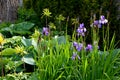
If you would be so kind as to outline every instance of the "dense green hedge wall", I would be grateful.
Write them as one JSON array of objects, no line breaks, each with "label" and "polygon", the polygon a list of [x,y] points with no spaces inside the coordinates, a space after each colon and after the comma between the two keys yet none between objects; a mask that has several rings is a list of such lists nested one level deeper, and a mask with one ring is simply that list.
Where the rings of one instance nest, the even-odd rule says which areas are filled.
[{"label": "dense green hedge wall", "polygon": [[[96,14],[97,19],[99,18],[100,14],[107,16],[109,13],[109,17],[110,33],[111,37],[113,33],[116,32],[117,39],[116,41],[120,40],[119,31],[120,31],[120,27],[119,25],[120,21],[118,20],[117,19],[118,11],[117,13],[117,8],[118,6],[116,0],[24,0],[24,7],[27,8],[33,8],[33,9],[37,14],[37,15],[39,18],[39,20],[42,15],[42,12],[44,8],[49,8],[52,13],[52,18],[53,18],[57,15],[59,14],[63,14],[63,16],[68,17],[69,15],[69,19],[74,18],[79,18],[79,23],[84,22],[88,29],[89,29],[90,21],[91,16],[95,14]],[[41,21],[40,23],[42,23],[39,25],[44,26],[44,22]],[[69,28],[68,28],[71,33],[71,28]],[[70,24],[69,24],[69,27],[73,26]],[[52,19],[53,20],[54,22],[54,19]]]}]

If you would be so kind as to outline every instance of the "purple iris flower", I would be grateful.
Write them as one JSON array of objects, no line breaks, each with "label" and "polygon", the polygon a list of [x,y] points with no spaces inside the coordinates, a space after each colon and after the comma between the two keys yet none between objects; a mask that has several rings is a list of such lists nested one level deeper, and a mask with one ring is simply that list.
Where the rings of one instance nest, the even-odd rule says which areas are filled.
[{"label": "purple iris flower", "polygon": [[98,26],[96,27],[101,28],[102,24],[101,26],[101,22],[100,24],[98,20],[95,20],[93,24],[95,25],[93,26]]},{"label": "purple iris flower", "polygon": [[43,27],[42,34],[48,36],[49,32],[49,29],[47,27]]},{"label": "purple iris flower", "polygon": [[105,16],[103,15],[101,15],[100,18],[100,20],[105,20]]},{"label": "purple iris flower", "polygon": [[88,44],[86,48],[87,51],[92,51],[93,48],[91,44]]},{"label": "purple iris flower", "polygon": [[79,24],[81,25],[78,27],[83,28],[84,28],[84,23],[81,23],[83,24]]},{"label": "purple iris flower", "polygon": [[101,15],[100,18],[99,23],[104,24],[106,24],[108,22],[107,18],[106,20],[104,15]]},{"label": "purple iris flower", "polygon": [[81,43],[73,42],[73,45],[77,51],[81,51],[83,47],[83,44]]},{"label": "purple iris flower", "polygon": [[78,55],[76,55],[78,54],[74,52],[71,58],[73,59],[71,60],[79,59],[80,61],[80,56]]},{"label": "purple iris flower", "polygon": [[77,32],[78,34],[76,35],[81,36],[79,35],[84,36],[85,36],[85,32],[87,31],[85,27],[84,28],[84,23],[80,24],[80,25],[77,30]]},{"label": "purple iris flower", "polygon": [[109,22],[107,21],[109,20],[105,19],[105,17],[106,16],[102,15],[100,16],[100,20],[95,20],[91,26],[95,25],[93,26],[96,27],[101,28],[102,26],[103,25]]},{"label": "purple iris flower", "polygon": [[73,42],[73,46],[75,47],[79,44],[77,42]]},{"label": "purple iris flower", "polygon": [[99,23],[98,19],[97,21],[96,19],[93,24],[96,25],[100,24]]},{"label": "purple iris flower", "polygon": [[81,51],[83,47],[83,45],[84,44],[80,43],[76,46],[77,51]]}]

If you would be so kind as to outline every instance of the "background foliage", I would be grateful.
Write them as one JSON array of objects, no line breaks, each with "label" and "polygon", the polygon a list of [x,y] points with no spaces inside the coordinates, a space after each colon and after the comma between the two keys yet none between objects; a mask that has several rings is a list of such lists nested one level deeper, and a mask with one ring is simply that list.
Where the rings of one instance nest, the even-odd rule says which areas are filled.
[{"label": "background foliage", "polygon": [[[45,20],[43,20],[41,21],[42,12],[44,8],[49,8],[52,13],[52,17],[50,18],[48,22],[51,21],[55,21],[55,18],[53,18],[59,14],[61,14],[66,17],[66,20],[68,16],[69,18],[69,23],[68,32],[70,35],[72,31],[71,27],[73,27],[73,25],[71,23],[70,19],[73,18],[77,18],[79,19],[79,23],[80,23],[84,22],[87,28],[89,29],[90,24],[90,20],[93,15],[96,14],[96,17],[98,20],[99,16],[99,15],[103,15],[107,16],[107,17],[109,21],[110,30],[110,34],[111,36],[109,37],[112,37],[112,35],[115,31],[116,35],[117,41],[120,40],[119,31],[120,29],[119,24],[120,26],[120,21],[117,16],[118,15],[119,15],[118,9],[119,3],[118,4],[116,0],[24,0],[24,8],[28,9],[32,8],[34,10],[38,17],[38,22],[35,22],[41,27],[45,26]],[[61,26],[64,31],[64,25]]]}]

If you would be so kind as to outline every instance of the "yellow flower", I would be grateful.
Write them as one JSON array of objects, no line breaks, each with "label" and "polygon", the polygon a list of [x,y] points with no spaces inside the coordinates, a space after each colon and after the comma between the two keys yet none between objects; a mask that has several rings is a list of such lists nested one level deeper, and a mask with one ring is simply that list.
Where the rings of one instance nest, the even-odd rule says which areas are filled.
[{"label": "yellow flower", "polygon": [[54,23],[50,22],[49,25],[50,28],[52,29],[56,29],[56,25],[55,27]]},{"label": "yellow flower", "polygon": [[17,53],[19,53],[21,55],[27,54],[27,53],[24,49],[24,47],[16,46],[18,47],[15,47],[16,54]]},{"label": "yellow flower", "polygon": [[50,17],[51,13],[49,10],[50,9],[45,8],[43,11],[43,15],[49,17]]},{"label": "yellow flower", "polygon": [[0,34],[0,46],[4,41],[4,39],[2,34]]},{"label": "yellow flower", "polygon": [[64,21],[65,19],[65,17],[61,14],[57,17],[55,18],[60,21]]},{"label": "yellow flower", "polygon": [[32,35],[31,37],[33,38],[37,38],[41,35],[40,34],[39,30],[35,29],[35,31]]},{"label": "yellow flower", "polygon": [[24,51],[23,47],[21,47],[17,46],[16,48],[15,46],[16,53],[22,53]]},{"label": "yellow flower", "polygon": [[72,24],[78,24],[79,22],[80,21],[76,18],[72,18],[72,20],[71,18]]}]

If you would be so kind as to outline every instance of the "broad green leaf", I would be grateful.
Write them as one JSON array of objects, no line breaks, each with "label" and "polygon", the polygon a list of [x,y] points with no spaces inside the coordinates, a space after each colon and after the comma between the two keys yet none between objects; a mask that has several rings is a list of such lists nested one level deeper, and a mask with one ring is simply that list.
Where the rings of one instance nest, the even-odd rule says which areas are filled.
[{"label": "broad green leaf", "polygon": [[31,65],[35,65],[35,62],[33,58],[31,57],[23,57],[22,60],[24,62]]},{"label": "broad green leaf", "polygon": [[12,33],[21,34],[21,35],[30,34],[32,32],[28,31],[24,31],[26,30],[21,31],[13,30]]},{"label": "broad green leaf", "polygon": [[38,47],[37,45],[37,41],[33,39],[32,40],[32,44],[34,47],[36,51]]},{"label": "broad green leaf", "polygon": [[12,55],[15,53],[15,49],[11,48],[7,48],[5,49],[1,52],[2,54],[3,55],[7,55],[5,56],[9,55],[7,56]]},{"label": "broad green leaf", "polygon": [[32,40],[30,39],[21,39],[21,42],[27,47],[32,46]]},{"label": "broad green leaf", "polygon": [[29,30],[35,25],[33,23],[27,22],[21,22],[23,23],[14,24],[13,26],[14,30],[21,31],[25,30]]},{"label": "broad green leaf", "polygon": [[112,51],[113,57],[114,57],[119,54],[120,54],[120,49],[115,49],[113,50]]},{"label": "broad green leaf", "polygon": [[23,22],[21,23],[15,24],[9,27],[13,28],[12,29],[12,32],[15,33],[25,35],[26,34],[30,34],[32,32],[28,31],[35,25],[33,23],[27,22]]},{"label": "broad green leaf", "polygon": [[27,55],[26,55],[22,57],[22,61],[30,65],[35,65],[35,61],[32,56],[33,55],[29,54]]},{"label": "broad green leaf", "polygon": [[[0,59],[0,65],[4,64],[4,65],[8,63],[10,59],[8,58],[2,58],[4,59]],[[1,65],[0,68],[2,67]]]},{"label": "broad green leaf", "polygon": [[11,28],[9,27],[4,27],[6,28],[2,28],[0,31],[11,31]]},{"label": "broad green leaf", "polygon": [[58,44],[65,44],[66,42],[66,40],[64,36],[61,36],[57,38],[58,42]]},{"label": "broad green leaf", "polygon": [[65,36],[61,36],[57,37],[58,36],[54,37],[52,41],[53,41],[53,42],[57,40],[58,44],[65,44],[66,42]]},{"label": "broad green leaf", "polygon": [[34,27],[34,23],[27,22],[23,22],[21,23],[16,24],[12,24],[8,27],[4,28],[3,27],[0,31],[4,32],[5,31],[11,32],[9,33],[13,34],[15,33],[18,34],[25,35],[26,34],[30,34],[31,33],[30,30],[31,29]]}]

